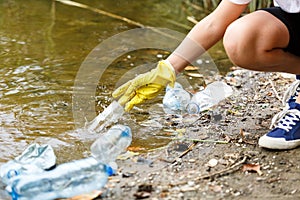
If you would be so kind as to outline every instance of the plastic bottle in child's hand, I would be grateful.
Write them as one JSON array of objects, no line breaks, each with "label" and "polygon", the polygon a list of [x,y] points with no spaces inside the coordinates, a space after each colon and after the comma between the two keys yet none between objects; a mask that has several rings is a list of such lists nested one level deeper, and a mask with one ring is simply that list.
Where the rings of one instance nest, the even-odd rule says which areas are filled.
[{"label": "plastic bottle in child's hand", "polygon": [[118,121],[120,117],[124,114],[124,107],[120,105],[117,101],[113,101],[109,106],[105,108],[103,112],[101,113],[95,118],[90,122],[87,123],[86,126],[87,129],[92,132],[96,132],[98,133],[102,131],[106,128],[112,125]]}]

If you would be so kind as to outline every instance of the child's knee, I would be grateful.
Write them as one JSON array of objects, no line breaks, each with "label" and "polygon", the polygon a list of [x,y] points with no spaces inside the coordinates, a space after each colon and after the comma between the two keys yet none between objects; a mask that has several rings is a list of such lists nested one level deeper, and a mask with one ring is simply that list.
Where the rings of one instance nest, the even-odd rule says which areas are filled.
[{"label": "child's knee", "polygon": [[228,56],[233,63],[238,66],[248,69],[253,69],[253,66],[255,62],[255,41],[252,40],[254,40],[253,35],[249,34],[251,32],[245,24],[239,23],[235,23],[235,22],[228,26],[228,27],[224,35],[223,42],[224,47]]},{"label": "child's knee", "polygon": [[241,28],[240,30],[239,27],[233,23],[227,29],[224,35],[223,42],[224,47],[227,54],[231,61],[235,63],[233,64],[237,64],[239,63],[241,58],[244,57],[243,55],[245,52],[243,48],[244,48],[242,37],[240,36],[241,32]]}]

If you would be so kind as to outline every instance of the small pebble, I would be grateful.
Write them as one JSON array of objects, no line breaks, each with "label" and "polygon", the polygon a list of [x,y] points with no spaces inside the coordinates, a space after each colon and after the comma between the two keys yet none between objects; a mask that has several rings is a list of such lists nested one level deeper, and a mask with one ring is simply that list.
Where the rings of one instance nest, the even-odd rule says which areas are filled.
[{"label": "small pebble", "polygon": [[218,160],[216,159],[211,159],[210,161],[209,159],[208,166],[210,167],[214,167],[218,164]]}]

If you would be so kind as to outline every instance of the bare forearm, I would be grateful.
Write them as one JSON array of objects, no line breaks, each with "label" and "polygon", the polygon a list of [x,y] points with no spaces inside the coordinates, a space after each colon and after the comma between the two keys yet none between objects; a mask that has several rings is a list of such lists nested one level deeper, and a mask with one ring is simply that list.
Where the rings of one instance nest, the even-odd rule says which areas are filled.
[{"label": "bare forearm", "polygon": [[248,5],[239,5],[233,4],[227,0],[223,0],[213,13],[212,13],[196,24],[186,37],[177,48],[167,59],[172,65],[177,73],[181,72],[189,63],[191,63],[203,53],[219,41],[223,36],[227,28],[233,21],[237,19],[246,7]]},{"label": "bare forearm", "polygon": [[219,41],[223,36],[226,29],[224,27],[223,31],[221,28],[217,27],[211,23],[209,17],[207,17],[196,25],[194,27],[185,38],[178,47],[167,59],[172,64],[174,68],[177,73],[181,72],[188,64],[194,61],[203,53]]}]

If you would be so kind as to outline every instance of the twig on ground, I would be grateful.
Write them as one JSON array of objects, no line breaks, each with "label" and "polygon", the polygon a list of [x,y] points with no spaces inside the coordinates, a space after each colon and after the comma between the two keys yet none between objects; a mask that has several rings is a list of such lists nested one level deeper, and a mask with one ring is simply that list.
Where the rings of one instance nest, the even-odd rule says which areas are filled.
[{"label": "twig on ground", "polygon": [[168,163],[166,165],[158,169],[154,170],[155,171],[159,171],[170,166],[173,166],[177,164],[180,159],[191,151],[192,151],[192,150],[196,145],[199,142],[193,142],[188,148],[187,150],[186,150],[177,157],[171,161],[163,158],[159,158],[158,160]]},{"label": "twig on ground", "polygon": [[[174,159],[172,161],[161,158],[158,159],[164,162],[169,163],[173,165],[177,164],[180,159],[191,151],[192,151],[192,150],[196,145],[196,144],[199,142],[195,141],[190,145],[189,145],[188,149],[187,149]],[[168,167],[166,166],[162,168]]]},{"label": "twig on ground", "polygon": [[181,158],[191,151],[192,151],[192,150],[196,145],[198,142],[194,141],[188,148],[188,149],[183,152],[183,153],[173,160],[172,164],[176,164],[179,158],[180,159]]},{"label": "twig on ground", "polygon": [[[186,138],[173,138],[173,140],[183,140],[192,141],[193,143],[189,146],[187,150],[186,150],[181,154],[173,160],[168,160],[163,158],[159,158],[158,160],[174,165],[176,165],[180,159],[181,158],[191,151],[197,145],[195,144],[202,143],[209,143],[224,144],[228,144],[228,141],[209,140],[194,139]],[[165,168],[169,166],[170,165],[167,165],[162,168]]]},{"label": "twig on ground", "polygon": [[[244,155],[242,159],[239,161],[238,161],[241,157],[238,159],[237,159],[235,163],[229,167],[222,170],[220,170],[216,172],[200,176],[199,176],[192,180],[194,181],[199,181],[203,179],[206,179],[214,177],[223,175],[229,173],[231,173],[237,171],[240,167],[240,166],[246,162],[249,157],[248,155]],[[187,184],[188,181],[181,181],[183,182],[173,183],[175,184],[170,184],[171,186],[175,186]]]},{"label": "twig on ground", "polygon": [[198,180],[210,178],[217,176],[220,176],[226,173],[228,173],[236,171],[239,169],[240,165],[244,164],[248,158],[248,155],[244,155],[243,159],[239,161],[236,161],[236,163],[227,168],[224,169],[213,173],[197,177],[195,180],[196,181],[200,181]]},{"label": "twig on ground", "polygon": [[245,133],[243,129],[240,129],[240,134],[242,138],[242,142],[247,143],[245,144],[256,145],[256,142],[252,142],[248,141],[245,137]]},{"label": "twig on ground", "polygon": [[193,138],[172,138],[172,140],[182,140],[196,142],[204,143],[208,143],[223,144],[228,144],[228,141],[218,140],[201,139]]}]

